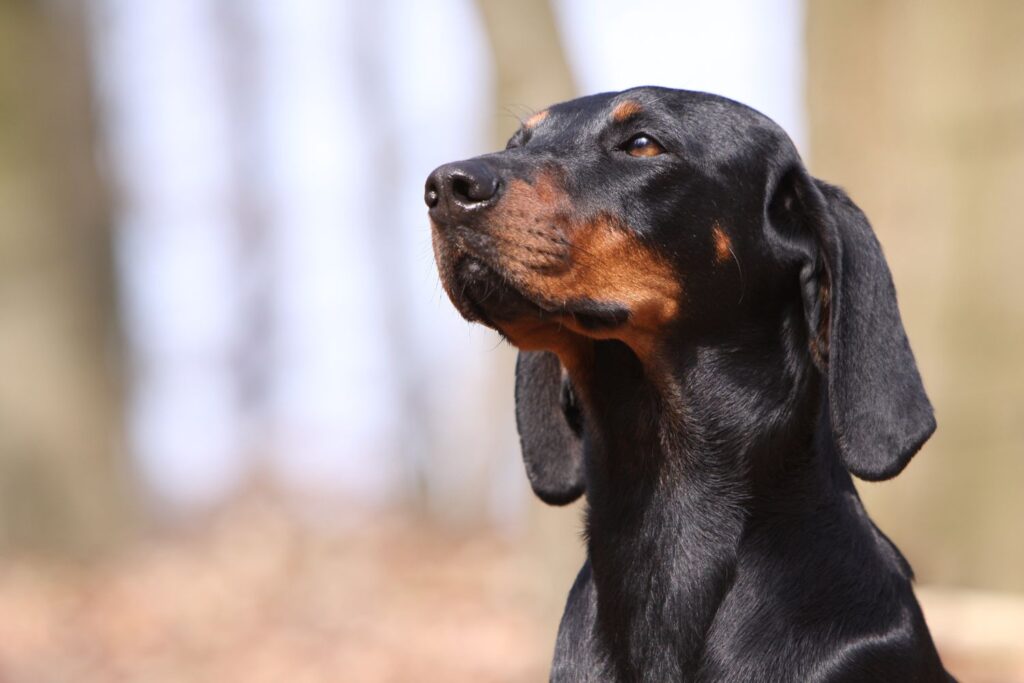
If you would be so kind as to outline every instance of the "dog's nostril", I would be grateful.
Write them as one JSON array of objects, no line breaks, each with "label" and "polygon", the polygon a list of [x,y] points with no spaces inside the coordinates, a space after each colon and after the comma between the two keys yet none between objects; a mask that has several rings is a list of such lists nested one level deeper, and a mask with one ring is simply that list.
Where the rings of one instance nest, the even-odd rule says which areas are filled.
[{"label": "dog's nostril", "polygon": [[426,185],[424,198],[426,205],[430,208],[435,208],[439,202],[439,195],[436,184],[431,181]]},{"label": "dog's nostril", "polygon": [[452,194],[459,200],[471,202],[475,199],[471,196],[472,188],[470,181],[466,178],[461,176],[457,176],[452,179]]},{"label": "dog's nostril", "polygon": [[498,187],[498,178],[484,166],[479,164],[468,164],[465,166],[454,170],[449,177],[449,186],[452,198],[464,206],[470,206],[483,203],[491,199],[496,195]]}]

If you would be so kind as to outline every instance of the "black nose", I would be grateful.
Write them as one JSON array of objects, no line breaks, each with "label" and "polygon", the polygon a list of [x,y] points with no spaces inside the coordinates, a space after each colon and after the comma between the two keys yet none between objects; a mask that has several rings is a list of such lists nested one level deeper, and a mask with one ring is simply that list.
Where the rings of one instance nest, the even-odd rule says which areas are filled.
[{"label": "black nose", "polygon": [[489,205],[496,198],[499,188],[499,179],[485,162],[471,160],[443,165],[432,172],[427,180],[425,188],[425,201],[432,217],[442,222],[457,220],[466,214]]}]

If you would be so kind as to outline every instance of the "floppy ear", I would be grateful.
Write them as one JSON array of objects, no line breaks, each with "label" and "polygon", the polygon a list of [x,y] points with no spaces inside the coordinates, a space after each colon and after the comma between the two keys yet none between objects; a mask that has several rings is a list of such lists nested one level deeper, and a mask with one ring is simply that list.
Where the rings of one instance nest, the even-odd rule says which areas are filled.
[{"label": "floppy ear", "polygon": [[551,505],[562,505],[575,501],[584,491],[584,481],[582,430],[582,415],[577,405],[571,384],[555,354],[544,351],[523,351],[518,354],[515,385],[516,419],[526,471],[533,490],[540,499]]},{"label": "floppy ear", "polygon": [[936,422],[901,320],[892,278],[880,245],[866,217],[841,189],[810,177],[803,168],[791,172],[794,190],[803,210],[803,223],[812,230],[817,244],[806,254],[801,273],[801,283],[810,334],[812,355],[827,374],[831,424],[840,457],[850,472],[861,479],[875,481],[896,477],[935,430]]}]

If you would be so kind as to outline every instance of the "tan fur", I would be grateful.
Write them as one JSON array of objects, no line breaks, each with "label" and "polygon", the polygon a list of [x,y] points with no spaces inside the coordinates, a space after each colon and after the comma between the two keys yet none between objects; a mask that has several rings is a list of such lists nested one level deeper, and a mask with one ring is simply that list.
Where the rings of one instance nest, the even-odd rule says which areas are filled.
[{"label": "tan fur", "polygon": [[527,119],[523,125],[527,128],[533,128],[540,124],[544,120],[546,119],[549,113],[547,110],[543,110],[534,114]]},{"label": "tan fur", "polygon": [[725,263],[730,257],[732,252],[731,247],[731,240],[719,224],[715,223],[713,227],[713,235],[715,254],[715,259],[718,264]]},{"label": "tan fur", "polygon": [[521,348],[579,347],[569,336],[622,339],[638,353],[650,353],[660,329],[677,315],[682,287],[671,266],[650,248],[642,244],[622,222],[608,214],[585,217],[574,215],[571,203],[560,188],[554,173],[544,172],[532,184],[519,180],[512,181],[493,217],[490,232],[496,237],[502,259],[500,266],[523,293],[547,306],[555,307],[574,300],[587,299],[624,306],[629,312],[629,320],[617,329],[593,331],[582,328],[567,314],[553,320],[517,321],[503,326],[503,331]]},{"label": "tan fur", "polygon": [[622,122],[638,114],[642,111],[642,105],[638,102],[634,100],[625,100],[617,105],[612,112],[612,119],[617,122]]}]

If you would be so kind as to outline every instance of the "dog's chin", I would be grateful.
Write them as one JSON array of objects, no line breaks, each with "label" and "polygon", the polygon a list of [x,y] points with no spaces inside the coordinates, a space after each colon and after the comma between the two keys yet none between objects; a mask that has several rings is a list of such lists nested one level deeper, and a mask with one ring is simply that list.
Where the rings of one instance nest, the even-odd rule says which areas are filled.
[{"label": "dog's chin", "polygon": [[463,317],[472,322],[478,322],[502,332],[501,323],[513,322],[526,318],[539,319],[546,315],[545,309],[516,288],[502,275],[479,259],[468,256],[457,262],[454,273],[453,301]]}]

